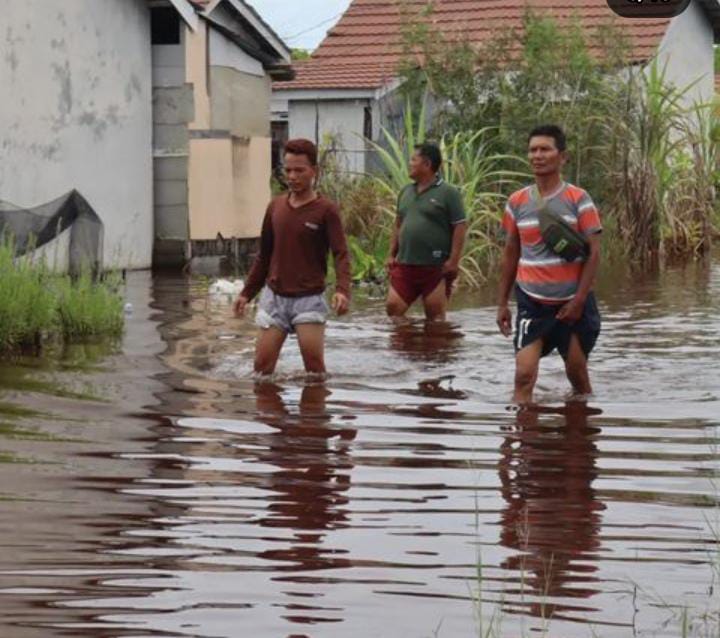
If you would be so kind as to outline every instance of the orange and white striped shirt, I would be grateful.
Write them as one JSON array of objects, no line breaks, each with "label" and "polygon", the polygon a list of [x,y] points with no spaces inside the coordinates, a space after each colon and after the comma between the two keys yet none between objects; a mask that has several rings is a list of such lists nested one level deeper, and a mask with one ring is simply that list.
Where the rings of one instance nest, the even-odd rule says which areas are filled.
[{"label": "orange and white striped shirt", "polygon": [[[516,279],[517,285],[530,296],[542,302],[555,303],[569,300],[576,294],[585,259],[568,262],[553,252],[542,239],[538,217],[539,203],[533,195],[533,185],[514,192],[508,199],[503,219],[503,229],[508,235],[519,234],[521,250]],[[557,191],[544,198],[547,206],[577,230],[588,237],[602,231],[599,213],[588,193],[579,187],[563,182]]]}]

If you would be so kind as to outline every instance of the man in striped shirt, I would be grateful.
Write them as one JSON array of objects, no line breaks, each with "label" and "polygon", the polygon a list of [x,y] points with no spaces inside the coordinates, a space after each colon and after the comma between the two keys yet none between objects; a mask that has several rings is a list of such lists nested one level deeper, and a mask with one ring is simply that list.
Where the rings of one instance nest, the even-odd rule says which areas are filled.
[{"label": "man in striped shirt", "polygon": [[[514,401],[520,404],[530,403],[537,378],[540,358],[557,348],[565,362],[566,373],[575,393],[586,396],[592,392],[586,361],[600,332],[600,318],[592,289],[599,263],[601,223],[598,212],[591,198],[584,190],[563,181],[561,171],[567,159],[565,134],[558,126],[547,125],[534,128],[528,139],[528,155],[536,183],[511,194],[505,210],[503,224],[506,240],[502,264],[497,316],[498,328],[507,338],[512,332],[512,314],[509,307],[510,294],[514,289],[518,307],[515,328],[516,367]],[[588,255],[569,261],[554,252],[542,238],[538,211],[546,206],[553,215],[561,218],[587,239]]]}]

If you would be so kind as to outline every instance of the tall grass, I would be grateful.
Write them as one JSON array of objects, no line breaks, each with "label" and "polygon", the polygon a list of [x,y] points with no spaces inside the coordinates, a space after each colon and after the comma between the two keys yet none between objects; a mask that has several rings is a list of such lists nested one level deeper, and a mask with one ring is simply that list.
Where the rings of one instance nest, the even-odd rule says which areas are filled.
[{"label": "tall grass", "polygon": [[49,271],[42,265],[35,265],[28,256],[15,259],[14,243],[10,240],[6,239],[0,242],[0,351],[4,351],[37,345],[44,335],[51,332],[57,327],[56,300],[48,285],[51,277]]},{"label": "tall grass", "polygon": [[[620,23],[607,22],[592,33],[574,17],[560,23],[549,15],[528,10],[519,29],[497,29],[497,36],[477,46],[468,34],[446,34],[432,21],[432,7],[425,13],[410,12],[402,35],[405,58],[398,69],[406,81],[400,89],[417,101],[423,89],[431,91],[435,108],[429,126],[430,131],[469,136],[480,129],[493,131],[486,151],[512,156],[525,155],[527,134],[536,124],[559,123],[568,135],[569,160],[564,176],[588,191],[600,207],[612,252],[641,265],[662,257],[689,258],[708,253],[713,236],[718,234],[720,223],[716,195],[719,184],[720,105],[690,105],[688,96],[700,80],[675,87],[658,60],[643,68],[632,64],[630,42]],[[600,56],[591,53],[591,47],[603,50]]]},{"label": "tall grass", "polygon": [[30,348],[40,348],[46,341],[61,339],[72,341],[92,336],[117,336],[122,333],[124,320],[123,303],[119,277],[111,276],[96,282],[88,271],[77,278],[53,273],[42,261],[34,261],[31,255],[16,256],[16,248],[12,238],[5,236],[0,241],[0,354]]},{"label": "tall grass", "polygon": [[53,287],[57,304],[57,312],[64,337],[70,341],[89,337],[102,336],[116,337],[122,334],[124,323],[123,298],[119,291],[123,280],[116,274],[111,274],[96,282],[89,272],[85,271],[76,280],[66,276],[55,279]]}]

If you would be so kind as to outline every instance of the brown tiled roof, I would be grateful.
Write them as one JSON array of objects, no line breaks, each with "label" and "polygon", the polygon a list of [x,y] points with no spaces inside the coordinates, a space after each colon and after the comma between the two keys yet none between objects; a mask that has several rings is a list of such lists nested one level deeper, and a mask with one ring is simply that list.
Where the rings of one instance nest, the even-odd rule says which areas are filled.
[{"label": "brown tiled roof", "polygon": [[[380,88],[394,78],[401,52],[401,4],[407,11],[418,12],[428,5],[427,0],[354,0],[338,23],[327,35],[310,60],[296,65],[296,79],[291,82],[274,83],[274,89],[333,89]],[[590,29],[616,19],[605,0],[435,0],[430,20],[446,34],[461,34],[477,45],[487,41],[501,29],[520,28],[525,11],[529,8],[539,13],[551,15],[561,24],[577,17],[586,28]],[[666,31],[669,21],[664,19],[623,20],[617,17],[617,22],[625,31],[632,45],[631,57],[634,62],[646,61],[655,53]],[[589,42],[591,50],[601,54],[600,45]]]}]

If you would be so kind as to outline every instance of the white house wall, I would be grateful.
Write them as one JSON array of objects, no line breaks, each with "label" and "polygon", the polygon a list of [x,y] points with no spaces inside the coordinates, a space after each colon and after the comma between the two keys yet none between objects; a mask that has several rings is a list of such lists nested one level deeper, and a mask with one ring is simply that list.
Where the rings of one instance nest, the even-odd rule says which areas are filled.
[{"label": "white house wall", "polygon": [[682,89],[698,79],[698,83],[684,98],[689,107],[694,102],[704,103],[712,99],[714,94],[714,40],[712,27],[706,15],[698,2],[693,1],[683,13],[672,21],[660,46],[658,59],[661,68],[667,63],[666,79]]},{"label": "white house wall", "polygon": [[291,101],[289,105],[289,138],[305,138],[322,144],[333,138],[337,145],[342,150],[341,157],[342,169],[352,173],[364,173],[366,166],[366,148],[363,136],[367,100],[329,100],[325,101]]},{"label": "white house wall", "polygon": [[4,97],[0,111],[0,145],[3,160],[0,164],[0,199],[25,207],[32,207],[54,199],[75,187],[88,201],[104,222],[104,265],[142,269],[150,266],[153,240],[151,69],[150,21],[146,0],[61,0],[4,0],[0,17],[0,40],[3,54],[0,58],[0,82]]},{"label": "white house wall", "polygon": [[241,49],[232,41],[216,30],[211,29],[209,37],[210,57],[212,66],[224,66],[245,73],[264,78],[266,74],[261,62],[250,56]]}]

